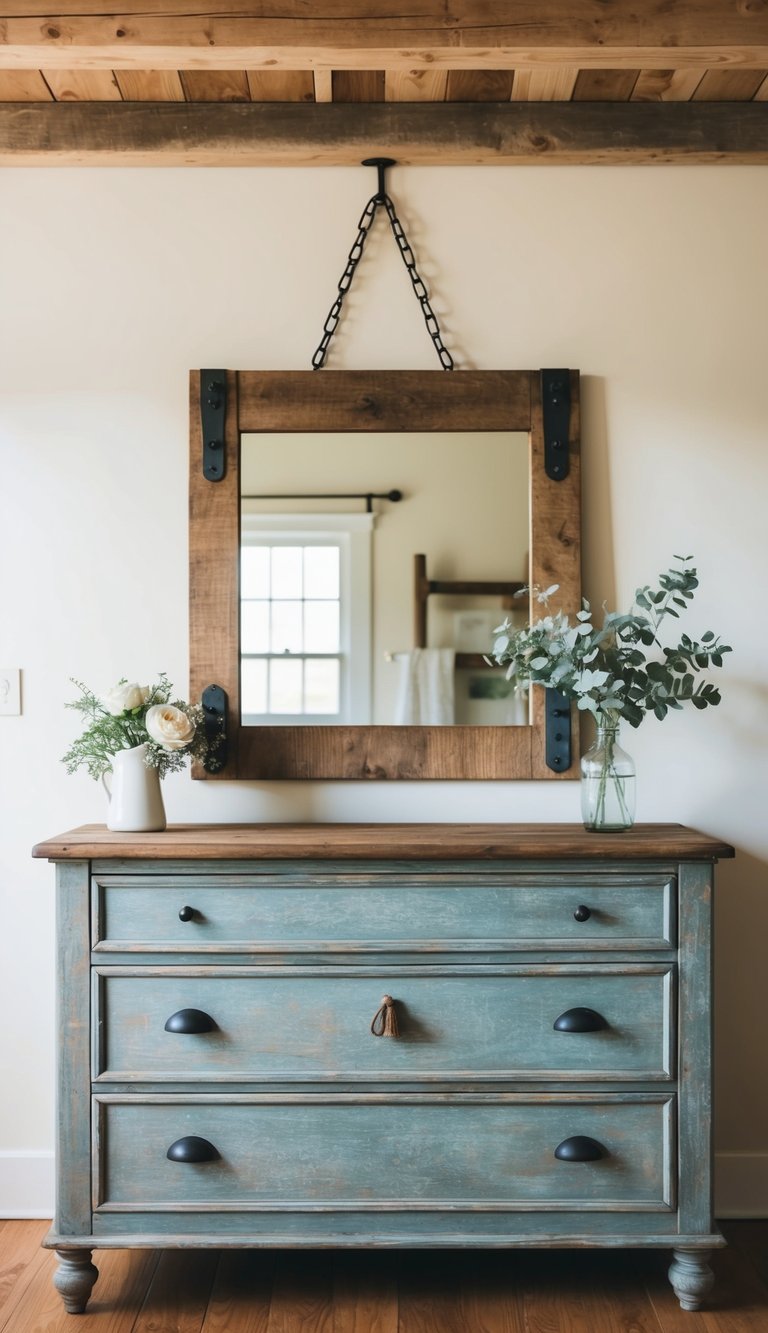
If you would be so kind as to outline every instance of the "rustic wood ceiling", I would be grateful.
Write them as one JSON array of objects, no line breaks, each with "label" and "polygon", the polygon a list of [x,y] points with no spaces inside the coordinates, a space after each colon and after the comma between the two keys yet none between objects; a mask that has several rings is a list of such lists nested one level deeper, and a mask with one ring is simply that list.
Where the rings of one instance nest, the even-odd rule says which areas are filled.
[{"label": "rustic wood ceiling", "polygon": [[296,103],[359,102],[549,102],[768,101],[768,69],[714,68],[618,69],[544,65],[531,69],[362,69],[358,70],[216,69],[120,69],[94,68],[0,69],[0,102],[89,101],[168,102],[292,102]]},{"label": "rustic wood ceiling", "polygon": [[352,162],[360,152],[397,149],[401,161],[768,161],[768,0],[432,0],[217,0],[120,0],[120,13],[107,12],[104,0],[4,0],[0,29],[0,162],[168,161],[199,162]]}]

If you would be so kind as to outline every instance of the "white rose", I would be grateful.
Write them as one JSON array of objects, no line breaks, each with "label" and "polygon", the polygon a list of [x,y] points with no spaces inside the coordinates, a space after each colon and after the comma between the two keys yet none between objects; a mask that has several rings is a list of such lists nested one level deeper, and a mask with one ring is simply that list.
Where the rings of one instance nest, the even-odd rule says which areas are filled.
[{"label": "white rose", "polygon": [[185,712],[171,704],[153,705],[148,709],[145,720],[146,727],[151,739],[168,751],[177,751],[185,748],[192,742],[196,730],[195,725]]},{"label": "white rose", "polygon": [[123,713],[141,706],[147,701],[150,695],[149,687],[141,686],[136,683],[121,683],[109,690],[104,699],[105,705],[112,716],[119,716]]}]

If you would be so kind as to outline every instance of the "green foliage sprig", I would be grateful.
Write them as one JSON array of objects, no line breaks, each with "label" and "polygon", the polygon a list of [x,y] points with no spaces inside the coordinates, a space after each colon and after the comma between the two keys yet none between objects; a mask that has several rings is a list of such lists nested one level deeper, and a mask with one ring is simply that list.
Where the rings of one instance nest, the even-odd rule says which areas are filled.
[{"label": "green foliage sprig", "polygon": [[81,736],[75,740],[63,758],[68,774],[83,766],[96,781],[111,769],[114,753],[147,743],[146,762],[149,767],[157,768],[162,779],[169,772],[181,770],[189,756],[205,760],[215,747],[206,739],[202,708],[172,697],[173,689],[165,673],[161,673],[156,683],[150,687],[131,684],[122,678],[104,698],[98,697],[85,683],[72,679],[81,695],[64,706],[81,714],[86,726]]},{"label": "green foliage sprig", "polygon": [[[656,589],[647,585],[636,590],[633,605],[627,613],[604,612],[602,627],[596,627],[590,602],[584,600],[573,625],[563,612],[547,615],[523,629],[515,629],[508,619],[498,629],[492,653],[494,664],[507,665],[507,678],[516,677],[519,684],[539,684],[559,690],[606,726],[624,718],[635,728],[649,712],[660,720],[689,702],[698,710],[721,703],[720,691],[700,674],[712,667],[721,668],[724,655],[733,650],[709,630],[697,641],[684,634],[673,647],[662,647],[658,630],[666,617],[677,619],[693,599],[698,579],[692,556],[675,557],[679,566],[660,575]],[[534,588],[535,599],[546,607],[559,586],[554,585],[542,592]],[[646,649],[662,653],[651,658]]]}]

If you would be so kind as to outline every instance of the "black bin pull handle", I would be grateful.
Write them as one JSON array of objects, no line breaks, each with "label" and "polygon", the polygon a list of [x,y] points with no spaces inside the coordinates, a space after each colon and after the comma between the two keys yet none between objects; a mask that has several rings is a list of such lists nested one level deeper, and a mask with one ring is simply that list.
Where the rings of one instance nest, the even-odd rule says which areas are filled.
[{"label": "black bin pull handle", "polygon": [[201,1034],[216,1030],[217,1025],[211,1016],[204,1011],[193,1008],[185,1008],[174,1013],[167,1020],[164,1026],[164,1030],[171,1033],[188,1034]]},{"label": "black bin pull handle", "polygon": [[605,1030],[609,1025],[603,1016],[593,1009],[585,1007],[575,1007],[564,1012],[555,1020],[553,1027],[555,1031],[570,1033],[581,1033]]},{"label": "black bin pull handle", "polygon": [[215,1146],[209,1141],[199,1136],[191,1135],[177,1140],[169,1146],[166,1155],[169,1160],[186,1164],[195,1164],[211,1162],[219,1159],[220,1155]]},{"label": "black bin pull handle", "polygon": [[602,1145],[594,1139],[587,1136],[573,1136],[561,1142],[554,1151],[555,1158],[562,1161],[571,1162],[589,1162],[601,1159],[607,1155],[606,1151]]}]

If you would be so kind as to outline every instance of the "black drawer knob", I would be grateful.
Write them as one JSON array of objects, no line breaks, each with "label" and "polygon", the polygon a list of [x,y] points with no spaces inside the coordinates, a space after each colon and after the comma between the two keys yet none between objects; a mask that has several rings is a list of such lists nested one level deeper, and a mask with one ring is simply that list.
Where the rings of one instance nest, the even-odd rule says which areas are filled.
[{"label": "black drawer knob", "polygon": [[585,905],[578,905],[573,914],[574,918],[577,922],[585,922],[589,920],[592,914],[590,908]]},{"label": "black drawer knob", "polygon": [[186,905],[181,907],[178,914],[180,921],[184,922],[188,922],[194,919],[195,913],[195,909],[190,906]]},{"label": "black drawer knob", "polygon": [[199,1034],[214,1031],[217,1025],[210,1015],[203,1011],[193,1008],[185,1008],[171,1015],[164,1025],[165,1031],[183,1034]]},{"label": "black drawer knob", "polygon": [[598,1141],[586,1136],[573,1136],[560,1143],[555,1150],[554,1155],[557,1160],[572,1162],[585,1162],[599,1160],[606,1155],[605,1149]]},{"label": "black drawer knob", "polygon": [[564,1012],[554,1022],[554,1030],[569,1033],[580,1033],[601,1031],[607,1028],[608,1024],[602,1015],[590,1008],[584,1007],[575,1007]]},{"label": "black drawer knob", "polygon": [[194,1135],[181,1138],[170,1145],[166,1155],[169,1160],[182,1163],[203,1163],[218,1160],[219,1154],[214,1145],[204,1138]]}]

